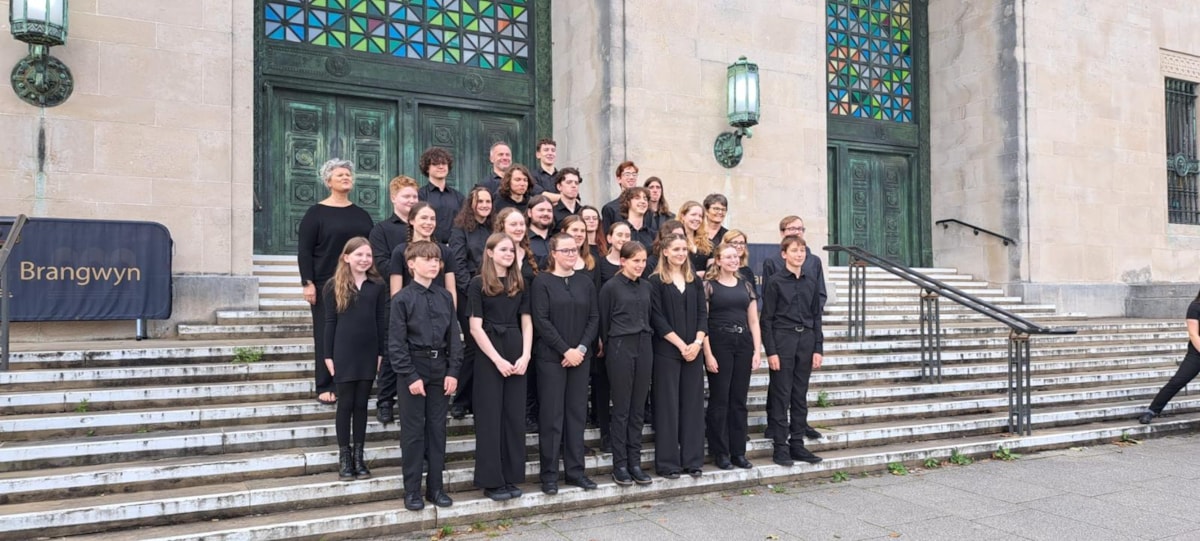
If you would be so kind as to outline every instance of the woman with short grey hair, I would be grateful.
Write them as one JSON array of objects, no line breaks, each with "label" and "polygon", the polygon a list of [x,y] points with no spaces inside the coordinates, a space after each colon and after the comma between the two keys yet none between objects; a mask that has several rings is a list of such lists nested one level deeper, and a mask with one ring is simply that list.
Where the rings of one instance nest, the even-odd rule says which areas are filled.
[{"label": "woman with short grey hair", "polygon": [[304,299],[310,304],[313,321],[315,376],[317,399],[322,404],[333,405],[336,401],[333,378],[325,364],[324,336],[325,309],[322,291],[327,281],[332,277],[340,255],[347,242],[354,237],[368,237],[373,225],[370,215],[363,209],[352,203],[349,196],[354,184],[354,165],[346,160],[335,158],[324,163],[320,170],[320,178],[329,191],[329,196],[309,208],[300,222],[298,234],[298,262],[303,288]]}]

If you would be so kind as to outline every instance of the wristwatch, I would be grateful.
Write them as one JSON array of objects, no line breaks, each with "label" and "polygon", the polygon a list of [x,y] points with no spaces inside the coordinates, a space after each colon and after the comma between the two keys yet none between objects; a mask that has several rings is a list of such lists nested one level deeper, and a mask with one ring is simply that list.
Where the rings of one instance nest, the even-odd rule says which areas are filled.
[{"label": "wristwatch", "polygon": [[587,355],[585,354],[589,351],[588,350],[587,346],[581,344],[575,348],[581,352],[581,354]]}]

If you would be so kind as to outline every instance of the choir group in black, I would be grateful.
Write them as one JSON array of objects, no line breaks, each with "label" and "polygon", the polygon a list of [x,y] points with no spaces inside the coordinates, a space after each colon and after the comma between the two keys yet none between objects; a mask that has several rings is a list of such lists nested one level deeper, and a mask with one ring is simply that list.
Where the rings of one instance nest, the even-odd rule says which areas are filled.
[{"label": "choir group in black", "polygon": [[426,500],[442,508],[453,503],[443,488],[448,418],[474,414],[475,452],[474,484],[497,502],[520,496],[525,474],[525,433],[539,433],[541,491],[557,494],[561,460],[565,483],[588,490],[598,487],[585,473],[584,431],[590,419],[601,429],[600,451],[612,453],[612,478],[618,485],[649,484],[652,478],[641,468],[642,431],[648,419],[654,427],[654,472],[667,479],[703,475],[705,444],[718,469],[747,468],[747,398],[751,372],[759,367],[759,350],[765,348],[770,368],[767,435],[774,443],[773,461],[781,465],[822,460],[804,447],[804,439],[821,436],[806,423],[808,378],[822,361],[821,316],[826,294],[820,261],[807,250],[802,220],[792,215],[780,221],[781,252],[764,263],[761,318],[754,272],[749,269],[745,233],[722,227],[729,201],[719,193],[681,205],[678,218],[670,212],[657,176],[637,187],[637,166],[625,161],[615,171],[622,195],[599,209],[579,202],[581,174],[574,168],[554,169],[556,143],[545,139],[537,143],[537,173],[511,161],[511,152],[504,142],[491,147],[493,174],[464,195],[445,184],[454,159],[445,149],[431,148],[420,157],[420,169],[430,180],[424,187],[401,175],[388,186],[395,214],[376,224],[348,198],[353,185],[353,164],[331,159],[320,171],[331,195],[310,209],[300,223],[298,260],[306,299],[313,307],[317,401],[335,405],[340,479],[370,478],[364,452],[368,397],[377,380],[377,417],[384,425],[400,419],[405,508],[419,511]]}]

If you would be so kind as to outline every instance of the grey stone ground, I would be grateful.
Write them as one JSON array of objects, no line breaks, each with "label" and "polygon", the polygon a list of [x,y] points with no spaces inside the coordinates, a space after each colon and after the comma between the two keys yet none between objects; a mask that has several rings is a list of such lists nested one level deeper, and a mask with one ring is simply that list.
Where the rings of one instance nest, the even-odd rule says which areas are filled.
[{"label": "grey stone ground", "polygon": [[[898,476],[880,472],[864,476],[853,474],[846,482],[834,483],[828,478],[784,485],[601,508],[588,512],[527,517],[510,524],[487,522],[482,531],[460,525],[445,540],[603,540],[636,541],[657,539],[730,540],[992,540],[1019,539],[1060,541],[1157,539],[1200,540],[1200,435],[1153,439],[1140,444],[1108,445],[1031,454],[1012,461],[987,460],[964,466],[948,465]],[[429,530],[403,539],[434,539],[439,532]]]}]

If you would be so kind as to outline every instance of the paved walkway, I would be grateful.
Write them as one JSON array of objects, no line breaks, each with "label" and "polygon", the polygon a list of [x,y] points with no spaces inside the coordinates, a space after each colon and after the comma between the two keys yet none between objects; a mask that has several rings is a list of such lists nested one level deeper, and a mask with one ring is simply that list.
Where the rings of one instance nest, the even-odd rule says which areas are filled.
[{"label": "paved walkway", "polygon": [[[462,525],[440,539],[601,540],[635,541],[665,539],[716,540],[987,540],[1020,539],[1060,541],[1153,539],[1200,540],[1200,435],[1149,440],[1141,444],[1109,445],[1031,454],[1012,461],[987,460],[964,466],[945,465],[937,469],[913,471],[904,476],[875,473],[869,475],[851,474],[846,482],[834,483],[829,479],[601,509],[482,524],[482,530]],[[405,539],[437,539],[439,531],[425,531]]]}]

